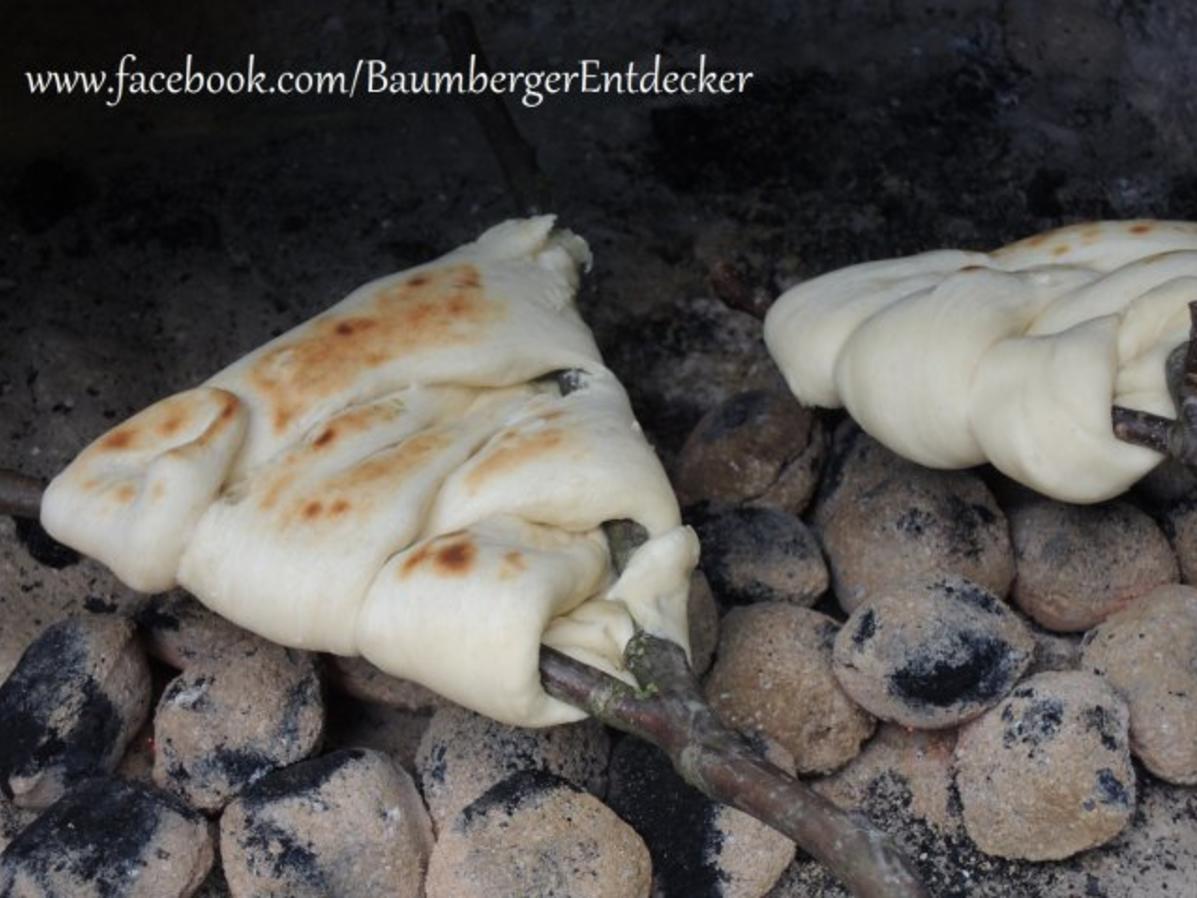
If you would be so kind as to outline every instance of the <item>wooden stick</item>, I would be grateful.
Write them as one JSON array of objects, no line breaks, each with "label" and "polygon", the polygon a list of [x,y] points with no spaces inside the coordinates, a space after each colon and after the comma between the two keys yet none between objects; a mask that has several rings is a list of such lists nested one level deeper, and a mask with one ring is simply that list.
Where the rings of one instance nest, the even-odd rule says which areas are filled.
[{"label": "wooden stick", "polygon": [[1171,454],[1170,441],[1171,435],[1176,422],[1172,419],[1141,411],[1114,405],[1112,409],[1112,423],[1114,434],[1119,440],[1148,448],[1165,455]]},{"label": "wooden stick", "polygon": [[652,743],[664,750],[684,780],[711,798],[744,811],[794,840],[801,849],[822,863],[859,898],[925,898],[928,894],[910,863],[886,835],[859,818],[853,818],[791,776],[761,757],[741,735],[723,725],[707,704],[682,649],[674,643],[640,632],[628,643],[624,659],[641,686],[639,690],[549,648],[541,648],[540,671],[546,692],[585,710],[600,721]]},{"label": "wooden stick", "polygon": [[1177,419],[1172,419],[1115,405],[1112,410],[1112,425],[1115,436],[1123,441],[1148,448],[1177,460],[1190,467],[1197,467],[1197,301],[1189,303],[1190,319],[1190,339],[1187,346],[1178,347],[1169,357],[1166,372],[1170,391],[1177,408]]},{"label": "wooden stick", "polygon": [[[502,170],[510,193],[522,213],[529,216],[553,210],[549,183],[538,166],[534,149],[521,135],[507,107],[497,95],[488,91],[470,96],[471,108]],[[463,11],[452,11],[443,16],[440,23],[440,32],[448,46],[453,64],[458,70],[468,72],[472,57],[475,71],[490,73],[490,68],[470,16]]]},{"label": "wooden stick", "polygon": [[40,518],[40,504],[44,485],[37,479],[16,472],[0,469],[0,514],[35,519]]}]

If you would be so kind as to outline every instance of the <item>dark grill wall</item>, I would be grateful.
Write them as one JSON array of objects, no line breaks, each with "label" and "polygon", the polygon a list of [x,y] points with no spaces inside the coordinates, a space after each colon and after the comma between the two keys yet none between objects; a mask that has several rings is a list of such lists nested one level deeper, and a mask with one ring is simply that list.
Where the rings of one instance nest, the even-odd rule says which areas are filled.
[{"label": "dark grill wall", "polygon": [[[793,279],[850,262],[944,245],[984,247],[1062,222],[1096,217],[1197,217],[1197,165],[1194,161],[1197,7],[1184,2],[1061,0],[1046,2],[775,2],[740,4],[620,0],[610,3],[467,3],[497,68],[564,67],[583,57],[645,63],[658,51],[686,66],[703,50],[717,68],[752,68],[757,74],[747,95],[710,101],[571,96],[515,113],[554,184],[562,220],[588,237],[598,260],[581,302],[617,367],[632,376],[663,335],[636,323],[646,310],[703,293],[712,261],[739,257],[752,282],[771,292]],[[0,113],[0,411],[0,464],[49,475],[101,427],[167,391],[184,387],[371,277],[446,250],[514,211],[481,133],[460,98],[256,99],[134,98],[112,111],[93,100],[29,98],[22,73],[27,69],[111,67],[123,52],[137,52],[146,67],[176,67],[188,51],[207,69],[237,67],[251,51],[265,68],[348,68],[358,56],[384,58],[396,69],[447,66],[432,4],[372,3],[49,4],[12,0],[5,5]],[[693,421],[658,409],[674,431]]]}]

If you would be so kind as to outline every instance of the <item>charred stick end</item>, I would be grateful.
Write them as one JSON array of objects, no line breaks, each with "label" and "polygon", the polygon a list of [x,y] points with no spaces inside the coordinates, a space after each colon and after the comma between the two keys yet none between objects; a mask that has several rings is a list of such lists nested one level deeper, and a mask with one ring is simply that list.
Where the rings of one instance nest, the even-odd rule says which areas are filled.
[{"label": "charred stick end", "polygon": [[1185,374],[1184,380],[1190,391],[1197,385],[1197,350],[1197,301],[1189,302],[1190,322],[1190,337],[1185,354],[1184,370]]},{"label": "charred stick end", "polygon": [[[548,180],[539,169],[534,149],[520,133],[507,107],[495,93],[483,92],[472,96],[470,105],[501,168],[509,190],[523,214],[531,215],[551,211],[553,206]],[[472,63],[474,71],[489,74],[490,69],[471,17],[462,10],[447,12],[440,20],[440,32],[447,44],[453,65],[460,71],[469,72]]]},{"label": "charred stick end", "polygon": [[1112,423],[1114,435],[1122,441],[1151,449],[1162,454],[1169,455],[1172,451],[1172,435],[1176,424],[1174,420],[1150,413],[1114,405],[1112,409]]},{"label": "charred stick end", "polygon": [[44,484],[35,478],[12,471],[0,470],[0,514],[22,517],[36,520],[40,519],[40,507]]}]

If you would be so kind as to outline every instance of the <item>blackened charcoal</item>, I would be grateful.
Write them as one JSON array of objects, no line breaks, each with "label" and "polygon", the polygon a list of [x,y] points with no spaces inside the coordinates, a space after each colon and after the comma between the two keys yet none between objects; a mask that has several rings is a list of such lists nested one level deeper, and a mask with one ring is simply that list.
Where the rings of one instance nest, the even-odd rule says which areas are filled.
[{"label": "blackened charcoal", "polygon": [[[659,748],[629,736],[621,741],[613,753],[610,775],[611,785],[607,800],[612,809],[643,838],[651,853],[655,895],[665,898],[727,898],[744,895],[762,895],[769,891],[794,857],[794,843],[743,812],[715,802],[684,782]],[[771,762],[793,773],[793,760],[783,748],[767,739],[751,740]]]},{"label": "blackened charcoal", "polygon": [[456,706],[446,706],[436,712],[421,740],[416,759],[416,774],[435,825],[442,829],[467,805],[512,773],[524,770],[543,770],[565,779],[595,794],[601,794],[606,786],[606,772],[610,751],[610,740],[604,728],[593,720],[539,729],[526,729],[507,726]]},{"label": "blackened charcoal", "polygon": [[221,853],[227,879],[234,895],[337,896],[341,898],[369,898],[380,895],[414,898],[421,893],[423,874],[433,842],[431,823],[411,777],[382,752],[350,748],[273,771],[249,787],[226,809],[221,819]]},{"label": "blackened charcoal", "polygon": [[68,619],[48,627],[24,652],[11,675],[0,688],[0,718],[4,723],[4,737],[0,741],[0,790],[18,806],[41,808],[53,803],[71,786],[93,776],[114,770],[129,741],[147,719],[150,701],[150,674],[146,660],[136,641],[132,624],[124,618],[104,615]]},{"label": "blackened charcoal", "polygon": [[324,731],[324,704],[322,686],[313,656],[308,653],[286,649],[250,636],[208,658],[192,660],[185,671],[169,683],[158,704],[155,720],[156,751],[153,773],[154,782],[201,810],[215,811],[248,786],[274,770],[306,758],[318,748]]},{"label": "blackened charcoal", "polygon": [[929,581],[912,580],[879,594],[859,605],[837,636],[833,655],[834,673],[846,692],[859,704],[880,718],[916,728],[934,729],[951,726],[976,716],[1006,695],[1029,667],[1036,646],[1027,625],[1003,602],[974,583],[955,576],[935,576]]},{"label": "blackened charcoal", "polygon": [[786,601],[809,607],[826,591],[830,579],[818,543],[806,525],[794,515],[774,508],[746,507],[718,510],[701,507],[691,510],[690,518],[700,538],[703,548],[700,564],[717,598],[727,604],[745,604],[768,601]]},{"label": "blackened charcoal", "polygon": [[214,860],[214,848],[207,820],[159,789],[106,777],[85,781],[48,808],[10,843],[0,858],[0,895],[28,898],[173,898],[190,895],[205,878]]},{"label": "blackened charcoal", "polygon": [[542,770],[522,770],[500,780],[442,827],[428,867],[426,898],[491,898],[495,896],[568,896],[572,898],[642,898],[650,893],[651,863],[644,841],[608,807],[575,784]]}]

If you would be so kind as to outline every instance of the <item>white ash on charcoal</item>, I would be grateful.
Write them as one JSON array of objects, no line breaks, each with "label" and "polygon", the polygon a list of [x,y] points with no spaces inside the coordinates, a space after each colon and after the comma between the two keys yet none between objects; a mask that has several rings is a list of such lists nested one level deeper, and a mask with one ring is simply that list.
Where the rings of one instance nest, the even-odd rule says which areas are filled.
[{"label": "white ash on charcoal", "polygon": [[91,614],[132,614],[146,602],[146,597],[124,587],[102,566],[55,542],[34,521],[0,516],[0,676],[0,683],[8,676],[29,644],[49,625],[66,618]]},{"label": "white ash on charcoal", "polygon": [[[1146,773],[1140,773],[1137,787],[1138,797],[1132,823],[1107,844],[1052,863],[1004,859],[981,853],[961,827],[946,829],[930,824],[916,812],[915,795],[903,777],[882,775],[873,780],[864,792],[861,813],[889,834],[913,862],[930,894],[939,898],[1161,898],[1190,895],[1197,872],[1197,843],[1192,836],[1197,819],[1197,794],[1170,786]],[[799,855],[767,898],[853,898],[849,893],[818,863]],[[958,794],[953,803],[953,815],[959,815]]]},{"label": "white ash on charcoal", "polygon": [[756,731],[773,738],[792,755],[796,769],[803,774],[828,772],[845,764],[860,752],[862,743],[872,734],[876,720],[849,698],[832,673],[832,647],[840,626],[831,618],[809,609],[783,603],[761,603],[733,609],[723,620],[718,658],[704,685],[707,700],[725,723],[736,729]]},{"label": "white ash on charcoal", "polygon": [[820,422],[813,410],[801,406],[789,392],[754,390],[740,393],[719,404],[701,418],[681,449],[673,479],[679,500],[684,506],[703,501],[722,503],[754,502],[775,506],[794,514],[802,514],[815,492],[825,452],[825,436]]},{"label": "white ash on charcoal", "polygon": [[849,614],[869,597],[882,593],[893,583],[936,574],[958,574],[1004,598],[1016,573],[1006,519],[984,482],[971,472],[929,470],[900,458],[864,434],[849,430],[840,442],[839,454],[828,465],[815,513],[815,527],[829,562],[835,596]]},{"label": "white ash on charcoal", "polygon": [[610,751],[610,740],[605,729],[593,719],[540,729],[527,729],[511,727],[456,706],[446,706],[435,713],[419,746],[416,763],[417,779],[436,828],[441,830],[455,814],[502,779],[518,771],[541,769],[557,775],[594,794],[602,794],[606,787],[606,774]]},{"label": "white ash on charcoal", "polygon": [[33,809],[21,808],[0,796],[0,852],[28,825],[38,816],[38,812]]},{"label": "white ash on charcoal", "polygon": [[267,775],[247,789],[225,809],[220,821],[220,853],[232,898],[316,898],[333,895],[343,898],[368,898],[385,895],[395,898],[421,898],[427,859],[433,844],[431,823],[411,777],[394,764],[385,754],[362,749],[346,749],[295,764]]},{"label": "white ash on charcoal", "polygon": [[209,658],[245,638],[253,638],[251,634],[208,609],[184,590],[178,589],[154,597],[140,609],[135,616],[147,651],[151,656],[179,670],[186,669],[195,661]]},{"label": "white ash on charcoal", "polygon": [[960,731],[956,749],[957,781],[965,826],[972,840],[982,851],[997,856],[1038,861],[1060,859],[1110,841],[1130,823],[1135,807],[1136,783],[1128,741],[1129,714],[1125,702],[1099,677],[1080,671],[1040,673],[1022,682],[1008,698]]},{"label": "white ash on charcoal", "polygon": [[[683,781],[662,751],[634,737],[624,737],[613,750],[607,804],[645,840],[652,858],[654,898],[759,898],[769,891],[795,856],[795,843],[745,813],[713,801]],[[778,743],[756,738],[752,740],[771,762],[789,773],[794,773],[793,759]]]},{"label": "white ash on charcoal", "polygon": [[701,570],[695,570],[691,577],[687,613],[692,668],[697,676],[702,676],[709,669],[713,660],[720,635],[720,611],[709,582]]},{"label": "white ash on charcoal", "polygon": [[962,826],[954,783],[953,755],[957,739],[956,730],[914,730],[891,723],[883,723],[858,756],[841,769],[812,783],[813,789],[845,810],[866,813],[873,790],[883,781],[900,783],[909,793],[909,813],[935,829],[946,833],[960,830]]},{"label": "white ash on charcoal", "polygon": [[432,717],[431,712],[411,711],[393,706],[338,697],[329,697],[324,750],[359,747],[384,752],[406,771],[414,771],[419,744],[428,728]]},{"label": "white ash on charcoal", "polygon": [[1186,586],[1166,586],[1156,590],[1110,618],[1086,635],[1082,654],[1082,668],[1106,679],[1129,705],[1131,750],[1150,771],[1169,782],[1187,785],[1197,784],[1197,589]]},{"label": "white ash on charcoal", "polygon": [[320,745],[324,727],[324,705],[320,680],[312,654],[278,646],[256,638],[245,639],[206,659],[195,661],[168,685],[159,702],[155,717],[155,745],[154,782],[204,811],[216,811],[247,786],[273,770],[309,757]]},{"label": "white ash on charcoal", "polygon": [[531,898],[649,898],[652,876],[650,856],[643,840],[605,804],[570,782],[541,770],[524,770],[501,780],[456,814],[443,828],[430,858],[426,887],[427,898],[492,898],[496,896],[527,896]]},{"label": "white ash on charcoal", "polygon": [[347,657],[327,654],[324,659],[330,685],[349,696],[366,701],[414,712],[430,713],[440,706],[447,705],[448,701],[420,684],[387,674],[360,656]]},{"label": "white ash on charcoal", "polygon": [[15,669],[0,687],[0,719],[3,723],[3,736],[0,740],[0,791],[20,807],[43,808],[57,800],[73,785],[98,774],[113,772],[130,740],[147,719],[151,698],[150,671],[131,622],[122,616],[89,616],[64,620],[49,627],[26,649]]},{"label": "white ash on charcoal", "polygon": [[208,875],[214,860],[214,844],[209,821],[177,799],[153,787],[100,776],[73,788],[15,837],[0,856],[0,895],[22,898],[185,898],[192,895]]},{"label": "white ash on charcoal", "polygon": [[1011,595],[1020,608],[1041,626],[1059,632],[1085,631],[1160,585],[1177,582],[1179,575],[1177,560],[1163,532],[1150,517],[1124,500],[1085,506],[1044,500],[1011,509],[1009,519],[1017,572]]},{"label": "white ash on charcoal", "polygon": [[877,717],[914,728],[933,729],[953,726],[981,714],[1008,693],[1030,665],[1036,647],[1028,628],[1018,615],[990,592],[963,578],[951,576],[937,579],[899,584],[858,606],[835,638],[833,661],[834,674],[851,698]]},{"label": "white ash on charcoal", "polygon": [[697,507],[691,509],[689,521],[698,533],[702,546],[700,565],[719,601],[724,604],[746,604],[765,601],[784,601],[806,606],[813,605],[828,588],[829,576],[818,542],[804,523],[795,516],[778,509],[751,506],[721,509]]}]

